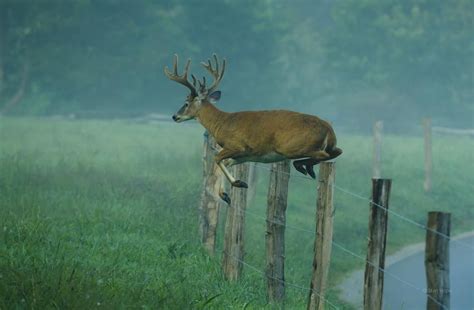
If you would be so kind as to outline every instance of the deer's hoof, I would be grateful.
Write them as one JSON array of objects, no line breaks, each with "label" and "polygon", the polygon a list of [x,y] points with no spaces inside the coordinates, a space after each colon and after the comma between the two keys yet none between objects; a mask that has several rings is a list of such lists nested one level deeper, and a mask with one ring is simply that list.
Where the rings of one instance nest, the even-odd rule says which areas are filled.
[{"label": "deer's hoof", "polygon": [[311,177],[311,178],[315,179],[316,178],[314,170],[312,165],[306,165],[305,167],[307,172]]},{"label": "deer's hoof", "polygon": [[248,185],[244,182],[240,180],[237,180],[233,182],[232,185],[232,186],[240,188],[248,188]]},{"label": "deer's hoof", "polygon": [[219,195],[221,199],[229,205],[231,204],[231,200],[228,194],[224,192],[220,192]]},{"label": "deer's hoof", "polygon": [[307,172],[305,168],[301,164],[294,162],[293,165],[297,171],[305,175],[307,175]]}]

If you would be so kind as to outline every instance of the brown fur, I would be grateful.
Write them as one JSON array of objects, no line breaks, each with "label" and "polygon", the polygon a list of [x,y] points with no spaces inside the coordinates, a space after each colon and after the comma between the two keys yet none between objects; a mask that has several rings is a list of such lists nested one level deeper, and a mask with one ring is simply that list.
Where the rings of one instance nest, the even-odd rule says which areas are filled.
[{"label": "brown fur", "polygon": [[258,161],[271,162],[273,161],[258,160],[265,155],[273,152],[287,159],[313,158],[317,161],[321,161],[336,157],[342,153],[336,146],[337,141],[334,131],[329,123],[315,116],[284,110],[258,111],[250,111],[227,113],[220,110],[206,100],[196,112],[196,116],[199,121],[210,133],[224,150],[216,156],[216,162],[231,157],[238,163],[248,161]]},{"label": "brown fur", "polygon": [[[223,149],[216,155],[216,161],[233,186],[248,187],[245,183],[234,178],[224,166],[246,162],[275,162],[292,158],[294,167],[300,172],[315,177],[313,166],[322,161],[333,159],[341,154],[342,150],[337,147],[336,136],[333,129],[329,123],[315,116],[284,110],[258,111],[247,111],[231,113],[224,112],[218,109],[211,103],[220,98],[220,92],[216,90],[225,70],[225,61],[224,59],[220,71],[217,57],[214,53],[215,66],[211,65],[211,60],[203,64],[204,68],[214,77],[214,81],[210,87],[206,87],[205,79],[198,81],[192,75],[193,81],[192,85],[188,80],[188,73],[190,60],[187,61],[183,74],[179,76],[177,66],[178,58],[175,54],[172,72],[165,67],[164,73],[171,79],[187,87],[190,91],[185,104],[173,117],[176,122],[180,122],[196,118],[210,133]],[[224,164],[224,159],[230,159]],[[199,81],[199,92],[197,86]]]}]

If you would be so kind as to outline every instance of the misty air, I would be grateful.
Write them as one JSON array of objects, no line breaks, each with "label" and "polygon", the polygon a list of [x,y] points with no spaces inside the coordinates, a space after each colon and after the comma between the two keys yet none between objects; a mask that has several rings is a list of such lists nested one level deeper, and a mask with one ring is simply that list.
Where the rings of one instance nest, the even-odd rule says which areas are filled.
[{"label": "misty air", "polygon": [[474,5],[472,1],[280,0],[137,0],[0,0],[0,309],[126,309],[472,309],[474,305],[474,164]]}]

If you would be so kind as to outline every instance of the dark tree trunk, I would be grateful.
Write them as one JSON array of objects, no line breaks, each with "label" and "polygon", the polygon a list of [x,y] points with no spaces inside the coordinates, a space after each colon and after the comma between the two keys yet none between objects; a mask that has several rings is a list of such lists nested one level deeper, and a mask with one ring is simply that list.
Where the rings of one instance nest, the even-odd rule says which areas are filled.
[{"label": "dark tree trunk", "polygon": [[29,63],[26,61],[24,61],[22,67],[21,80],[16,92],[15,95],[4,104],[0,111],[1,114],[5,114],[7,113],[13,108],[18,105],[18,104],[23,98],[26,90],[26,86],[29,79]]},{"label": "dark tree trunk", "polygon": [[5,41],[6,16],[5,9],[1,3],[0,4],[0,103],[3,94],[4,86],[4,57],[5,45],[6,39]]},{"label": "dark tree trunk", "polygon": [[5,4],[0,2],[0,114],[6,114],[20,102],[24,96],[29,78],[29,72],[30,66],[28,61],[26,60],[23,61],[21,67],[21,75],[19,84],[17,89],[14,95],[10,99],[6,98],[5,91],[5,69],[4,65],[6,61],[7,47],[7,8]]}]

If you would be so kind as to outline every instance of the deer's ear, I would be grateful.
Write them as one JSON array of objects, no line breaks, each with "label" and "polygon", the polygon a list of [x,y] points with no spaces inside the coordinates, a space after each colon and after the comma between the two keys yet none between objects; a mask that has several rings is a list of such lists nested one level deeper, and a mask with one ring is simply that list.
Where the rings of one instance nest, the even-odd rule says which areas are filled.
[{"label": "deer's ear", "polygon": [[210,102],[214,104],[218,102],[221,96],[221,91],[215,91],[209,95],[208,98]]}]

